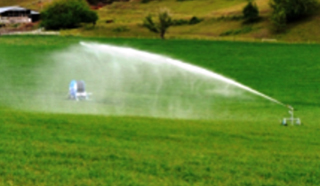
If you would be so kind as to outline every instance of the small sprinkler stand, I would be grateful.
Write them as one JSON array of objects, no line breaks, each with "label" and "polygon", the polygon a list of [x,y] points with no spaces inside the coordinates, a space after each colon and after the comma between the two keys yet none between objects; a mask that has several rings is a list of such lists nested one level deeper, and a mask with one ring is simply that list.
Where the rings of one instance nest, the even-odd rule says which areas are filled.
[{"label": "small sprinkler stand", "polygon": [[283,118],[282,123],[280,124],[287,126],[288,124],[288,122],[292,124],[293,125],[301,125],[301,121],[300,118],[294,118],[294,108],[292,106],[288,105],[287,107],[290,109],[289,112],[290,115],[292,115],[288,118]]}]

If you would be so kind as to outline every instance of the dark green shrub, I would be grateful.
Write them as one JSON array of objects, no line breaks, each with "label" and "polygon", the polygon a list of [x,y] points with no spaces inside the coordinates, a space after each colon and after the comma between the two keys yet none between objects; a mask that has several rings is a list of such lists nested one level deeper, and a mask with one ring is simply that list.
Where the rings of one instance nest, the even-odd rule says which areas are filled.
[{"label": "dark green shrub", "polygon": [[172,20],[172,25],[175,26],[187,25],[191,25],[196,24],[202,21],[202,19],[200,19],[195,16],[192,17],[192,18],[188,20],[189,19],[176,19]]},{"label": "dark green shrub", "polygon": [[275,26],[276,30],[280,30],[284,29],[287,23],[293,22],[302,19],[315,13],[315,12],[318,8],[318,1],[316,0],[270,0],[270,5],[273,10],[273,12],[271,16],[271,20]]},{"label": "dark green shrub", "polygon": [[216,19],[216,20],[221,21],[236,21],[243,20],[243,16],[241,15],[234,15],[230,16],[221,16],[217,18]]},{"label": "dark green shrub", "polygon": [[88,3],[92,5],[96,5],[100,3],[105,4],[111,4],[116,1],[120,1],[118,0],[87,0]]},{"label": "dark green shrub", "polygon": [[273,31],[277,32],[281,32],[285,30],[287,21],[286,18],[285,12],[283,11],[279,11],[276,13],[272,13],[271,18],[271,20],[273,24]]},{"label": "dark green shrub", "polygon": [[141,0],[141,3],[148,3],[153,0]]},{"label": "dark green shrub", "polygon": [[172,21],[172,25],[174,26],[178,26],[185,25],[189,24],[189,21],[185,19],[175,19],[173,20]]},{"label": "dark green shrub", "polygon": [[99,2],[99,0],[87,0],[87,2],[91,5],[97,5]]},{"label": "dark green shrub", "polygon": [[57,0],[47,6],[41,13],[41,20],[42,18],[41,26],[45,27],[47,29],[57,30],[62,29],[73,28],[77,27],[82,23],[91,23],[95,24],[98,19],[97,13],[91,10],[85,0]]},{"label": "dark green shrub", "polygon": [[202,20],[203,19],[200,19],[195,16],[193,16],[189,21],[190,26],[191,25],[200,23]]},{"label": "dark green shrub", "polygon": [[243,17],[246,23],[251,23],[257,21],[259,18],[259,11],[257,5],[251,0],[250,0],[247,5],[243,8]]}]

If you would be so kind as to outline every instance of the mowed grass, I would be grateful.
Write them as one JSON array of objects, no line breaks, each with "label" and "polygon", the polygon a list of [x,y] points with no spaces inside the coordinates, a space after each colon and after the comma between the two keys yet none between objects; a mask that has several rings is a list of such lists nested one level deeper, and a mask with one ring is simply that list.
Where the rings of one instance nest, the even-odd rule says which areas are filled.
[{"label": "mowed grass", "polygon": [[[299,45],[233,42],[223,42],[184,40],[108,39],[65,37],[0,37],[0,73],[0,84],[2,92],[0,99],[0,167],[0,184],[5,185],[319,185],[319,123],[318,115],[319,109],[319,81],[317,75],[320,67],[318,56],[320,45],[299,44]],[[286,108],[257,98],[256,105],[236,102],[230,109],[230,113],[223,118],[213,120],[192,120],[137,117],[116,117],[99,115],[38,113],[12,109],[13,91],[21,91],[26,95],[20,97],[21,101],[36,91],[36,76],[32,72],[46,62],[39,59],[51,52],[64,49],[83,40],[127,46],[162,54],[198,65],[222,74],[293,106],[299,110],[295,113],[302,118],[303,126],[280,126],[280,119],[288,114]]]},{"label": "mowed grass", "polygon": [[263,122],[213,121],[190,121],[138,118],[117,118],[97,116],[31,114],[11,111],[13,112],[2,112],[1,125],[1,157],[0,164],[2,168],[0,174],[2,184],[29,185],[169,185],[313,185],[319,184],[319,156],[317,152],[319,150],[318,133],[317,127],[312,126],[294,127],[285,128],[271,123],[267,124]]}]

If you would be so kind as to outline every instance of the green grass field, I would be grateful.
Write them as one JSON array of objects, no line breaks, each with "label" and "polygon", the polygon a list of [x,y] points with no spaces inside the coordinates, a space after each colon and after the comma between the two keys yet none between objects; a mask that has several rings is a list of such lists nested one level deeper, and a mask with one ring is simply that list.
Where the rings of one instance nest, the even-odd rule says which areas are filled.
[{"label": "green grass field", "polygon": [[[2,92],[0,99],[0,185],[319,185],[319,121],[318,116],[320,100],[318,72],[320,68],[318,56],[320,45],[312,44],[291,44],[181,40],[125,39],[80,38],[74,37],[8,36],[0,38],[0,85]],[[66,80],[65,90],[56,90],[56,92],[39,92],[37,84],[47,80],[39,78],[38,70],[48,73],[51,65],[50,54],[59,51],[66,51],[71,45],[77,45],[81,41],[86,41],[130,47],[161,54],[206,68],[229,77],[296,108],[296,115],[302,119],[303,126],[280,126],[280,120],[288,115],[286,108],[256,96],[248,100],[230,99],[227,111],[199,109],[198,114],[204,113],[218,117],[199,119],[185,119],[161,118],[134,116],[114,116],[106,114],[86,114],[32,111],[33,94],[65,94],[70,79]],[[72,105],[72,101],[62,100],[63,106]],[[30,109],[19,106],[24,103],[29,103]],[[91,108],[90,102],[79,102]],[[96,108],[101,109],[109,105],[105,104]],[[135,95],[135,100],[141,95]]]}]

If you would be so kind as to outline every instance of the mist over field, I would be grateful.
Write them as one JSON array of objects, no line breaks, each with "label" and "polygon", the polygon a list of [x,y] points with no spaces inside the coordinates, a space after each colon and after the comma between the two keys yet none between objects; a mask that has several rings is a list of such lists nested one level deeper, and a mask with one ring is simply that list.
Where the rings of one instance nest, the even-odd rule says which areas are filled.
[{"label": "mist over field", "polygon": [[[52,52],[46,55],[39,56],[38,59],[45,62],[36,68],[35,72],[36,76],[37,88],[34,94],[27,99],[14,106],[30,111],[34,111],[60,113],[71,113],[94,114],[111,115],[156,117],[171,118],[187,118],[191,119],[202,118],[217,118],[222,117],[229,113],[229,107],[236,103],[239,107],[250,104],[254,107],[254,101],[266,102],[261,98],[258,98],[250,93],[220,79],[215,79],[200,71],[194,70],[199,67],[189,65],[184,62],[167,57],[137,50],[129,48],[93,43],[86,43],[82,42],[62,50]],[[68,100],[68,88],[71,80],[84,80],[86,84],[86,91],[91,94],[89,100],[80,101]],[[178,62],[180,66],[174,64]]]},{"label": "mist over field", "polygon": [[[102,44],[81,42],[62,49],[35,55],[34,60],[40,64],[29,69],[34,76],[27,83],[34,84],[36,88],[23,91],[19,89],[19,83],[10,89],[12,97],[7,103],[12,107],[28,111],[56,113],[74,113],[107,115],[160,117],[164,118],[205,119],[223,118],[229,115],[231,106],[236,104],[239,108],[243,106],[253,109],[259,104],[273,105],[270,102],[234,85],[232,80],[208,70],[174,59],[165,56],[137,50],[132,48]],[[86,84],[86,91],[91,94],[89,100],[77,101],[68,99],[69,87],[70,80],[83,80]],[[8,75],[6,86],[11,86]]]}]

